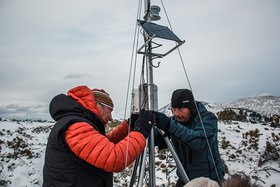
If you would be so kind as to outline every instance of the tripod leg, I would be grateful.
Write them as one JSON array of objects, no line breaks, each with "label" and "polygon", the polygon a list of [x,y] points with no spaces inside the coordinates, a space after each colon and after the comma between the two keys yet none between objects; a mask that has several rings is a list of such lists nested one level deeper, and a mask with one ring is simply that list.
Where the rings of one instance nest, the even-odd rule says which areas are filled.
[{"label": "tripod leg", "polygon": [[139,187],[143,187],[144,175],[146,162],[147,148],[146,146],[142,154],[141,161],[140,172],[138,181],[138,185]]},{"label": "tripod leg", "polygon": [[133,185],[135,182],[136,178],[136,174],[138,166],[140,159],[140,157],[142,157],[142,155],[139,157],[137,158],[134,164],[133,170],[131,178],[129,185],[129,187],[133,187]]},{"label": "tripod leg", "polygon": [[[149,159],[149,184],[148,186],[154,187],[155,185],[155,148],[154,137],[154,130],[152,127],[151,132],[148,141]],[[139,163],[140,159],[141,160],[140,165],[138,181],[138,186],[141,187],[143,186],[143,183],[145,175],[146,160],[147,152],[147,148],[146,146],[143,152],[142,151],[141,157],[138,157],[134,165],[133,171],[130,182],[129,187],[133,187],[133,185],[135,182],[136,178],[136,174]]]},{"label": "tripod leg", "polygon": [[131,178],[129,185],[129,187],[133,187],[134,184],[136,180],[137,174],[137,170],[139,165],[139,172],[138,179],[137,184],[138,182],[137,186],[142,187],[143,182],[144,178],[145,166],[146,160],[145,160],[147,152],[147,146],[142,153],[136,160],[134,164],[134,166]]},{"label": "tripod leg", "polygon": [[185,171],[181,162],[175,151],[171,141],[170,141],[168,137],[163,134],[163,131],[159,130],[160,133],[163,137],[165,141],[165,142],[169,149],[176,163],[177,168],[179,177],[185,184],[189,182],[189,179],[186,172]]},{"label": "tripod leg", "polygon": [[149,138],[149,143],[148,141],[149,145],[149,186],[153,187],[156,186],[155,177],[155,147],[154,132],[154,128],[152,128],[151,131]]}]

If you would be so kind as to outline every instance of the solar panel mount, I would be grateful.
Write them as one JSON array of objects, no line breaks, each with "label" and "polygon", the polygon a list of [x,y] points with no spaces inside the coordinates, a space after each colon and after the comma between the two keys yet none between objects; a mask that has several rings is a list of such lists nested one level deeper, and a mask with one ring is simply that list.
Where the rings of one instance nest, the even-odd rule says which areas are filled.
[{"label": "solar panel mount", "polygon": [[150,22],[139,20],[138,19],[138,24],[141,26],[148,36],[148,38],[143,46],[140,47],[137,52],[140,54],[146,54],[146,52],[141,52],[141,51],[144,47],[148,45],[148,43],[152,41],[155,38],[159,38],[167,40],[175,41],[176,43],[175,47],[174,47],[165,53],[151,53],[149,54],[155,56],[159,57],[163,57],[167,55],[184,43],[186,42],[184,41],[183,41],[176,36],[168,27],[160,25]]}]

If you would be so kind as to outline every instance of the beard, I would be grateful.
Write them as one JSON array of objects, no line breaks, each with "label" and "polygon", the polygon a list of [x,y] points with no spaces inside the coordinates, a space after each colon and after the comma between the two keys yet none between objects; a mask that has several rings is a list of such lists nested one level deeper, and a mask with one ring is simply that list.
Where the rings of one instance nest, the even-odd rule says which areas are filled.
[{"label": "beard", "polygon": [[175,116],[176,121],[178,121],[180,123],[186,123],[190,120],[191,116]]}]

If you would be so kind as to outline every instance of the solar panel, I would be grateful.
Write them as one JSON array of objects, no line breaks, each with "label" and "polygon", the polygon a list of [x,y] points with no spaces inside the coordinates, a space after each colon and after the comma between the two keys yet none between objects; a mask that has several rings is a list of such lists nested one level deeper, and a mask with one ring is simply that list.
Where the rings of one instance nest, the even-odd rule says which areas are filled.
[{"label": "solar panel", "polygon": [[139,23],[146,32],[150,37],[154,36],[160,38],[175,41],[179,43],[183,42],[181,41],[168,27],[155,24],[155,23],[148,22],[140,20],[138,20]]}]

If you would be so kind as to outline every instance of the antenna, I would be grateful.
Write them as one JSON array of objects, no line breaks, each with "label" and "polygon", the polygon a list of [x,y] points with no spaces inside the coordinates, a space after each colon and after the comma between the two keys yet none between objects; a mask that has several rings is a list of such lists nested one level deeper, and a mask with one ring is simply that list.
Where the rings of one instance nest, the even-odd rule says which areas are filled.
[{"label": "antenna", "polygon": [[[144,20],[138,20],[138,25],[142,27],[143,31],[144,43],[137,51],[137,53],[143,55],[143,61],[145,64],[145,69],[146,79],[139,85],[138,89],[134,89],[132,95],[133,108],[133,112],[138,112],[142,109],[158,111],[157,86],[153,82],[153,60],[156,58],[162,58],[169,54],[185,42],[181,40],[167,27],[152,23],[152,21],[157,21],[161,19],[159,13],[161,8],[155,5],[150,6],[150,0],[144,0],[145,11]],[[143,186],[145,174],[146,169],[147,157],[149,158],[148,163],[148,173],[149,171],[148,186],[151,187],[156,187],[155,172],[155,146],[154,127],[151,130],[147,146],[144,150],[140,157],[135,161],[134,167],[129,187],[132,187],[136,180],[138,170],[138,186],[141,187]],[[172,143],[167,136],[165,136],[163,132],[158,129],[163,137],[168,147],[172,154],[177,166],[178,173],[185,183],[189,181],[188,177],[173,147]],[[154,52],[154,49],[162,46],[162,44],[158,44],[153,41],[156,37],[165,40],[175,42],[175,46],[163,53]]]}]

